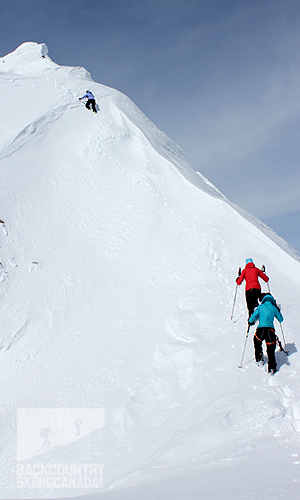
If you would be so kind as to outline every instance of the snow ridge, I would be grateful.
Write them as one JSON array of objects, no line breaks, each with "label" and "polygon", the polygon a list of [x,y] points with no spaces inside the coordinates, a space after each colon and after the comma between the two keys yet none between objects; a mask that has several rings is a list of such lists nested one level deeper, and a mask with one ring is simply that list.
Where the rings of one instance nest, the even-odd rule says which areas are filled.
[{"label": "snow ridge", "polygon": [[[168,500],[256,498],[298,500],[300,411],[299,357],[297,347],[299,331],[299,261],[277,236],[268,237],[269,230],[234,206],[204,177],[196,172],[181,149],[158,130],[126,96],[92,81],[85,69],[61,67],[51,61],[44,46],[29,42],[2,59],[0,83],[9,96],[2,98],[0,176],[1,187],[0,240],[0,304],[2,323],[0,342],[1,411],[0,418],[1,447],[0,465],[4,498],[76,498],[90,493],[90,498],[117,499],[139,498]],[[18,451],[17,409],[49,409],[49,416],[65,409],[68,420],[71,410],[103,410],[106,420],[87,433],[82,411],[71,423],[67,442],[58,441],[62,430],[48,419],[42,428],[32,421],[33,454],[16,465],[53,464],[103,464],[103,488],[17,488],[15,468]],[[277,351],[278,373],[273,378],[255,365],[250,331],[243,368],[238,368],[246,334],[247,318],[243,291],[239,288],[233,322],[230,318],[237,270],[251,256],[258,267],[265,263],[272,292],[282,307],[288,355]],[[101,109],[95,116],[77,100],[87,88],[87,81]],[[17,112],[9,110],[10,95],[14,96]],[[255,467],[256,481],[248,471]]]}]

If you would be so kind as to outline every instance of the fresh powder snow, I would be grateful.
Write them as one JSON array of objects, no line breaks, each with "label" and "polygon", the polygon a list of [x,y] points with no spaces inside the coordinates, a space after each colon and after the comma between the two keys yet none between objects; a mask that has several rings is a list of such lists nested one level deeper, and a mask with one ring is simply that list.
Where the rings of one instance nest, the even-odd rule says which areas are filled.
[{"label": "fresh powder snow", "polygon": [[[179,147],[153,125],[126,95],[93,81],[86,69],[59,66],[49,59],[47,45],[28,42],[0,59],[0,172],[1,192],[0,215],[0,296],[1,324],[0,347],[1,406],[0,421],[0,498],[79,498],[111,500],[299,500],[300,484],[300,360],[298,355],[300,280],[300,261],[295,251],[264,224],[231,203],[197,171]],[[251,256],[258,268],[265,264],[271,291],[282,308],[284,323],[275,329],[290,355],[277,351],[278,374],[271,376],[254,362],[252,338],[255,330],[252,326],[246,344],[243,366],[239,368],[248,326],[243,286],[239,287],[232,321],[231,316],[238,269]],[[89,88],[95,95],[99,111],[95,115],[78,100]]]}]

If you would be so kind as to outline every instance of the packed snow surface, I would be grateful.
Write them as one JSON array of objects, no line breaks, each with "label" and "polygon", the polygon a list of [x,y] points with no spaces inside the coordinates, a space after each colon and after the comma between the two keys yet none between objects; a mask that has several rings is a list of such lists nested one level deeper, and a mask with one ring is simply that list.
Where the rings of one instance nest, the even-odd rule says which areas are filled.
[{"label": "packed snow surface", "polygon": [[[0,223],[0,297],[1,319],[0,354],[1,399],[0,498],[62,498],[87,496],[91,499],[116,500],[259,500],[300,499],[300,361],[297,349],[299,333],[300,264],[297,254],[265,225],[231,204],[207,179],[197,173],[179,147],[157,129],[125,95],[94,82],[84,68],[62,67],[50,61],[46,44],[26,43],[0,60],[0,180],[1,184]],[[258,268],[265,264],[273,295],[282,306],[283,330],[276,324],[277,334],[289,351],[289,356],[277,351],[278,373],[272,377],[254,363],[252,342],[253,326],[247,339],[243,368],[239,368],[248,322],[242,285],[238,290],[234,314],[231,318],[237,270],[251,256]],[[100,465],[103,483],[87,488],[83,483],[69,484],[67,466]],[[56,469],[56,479],[65,481],[32,487],[41,467]],[[95,94],[99,110],[95,115],[78,100],[88,88]]]}]

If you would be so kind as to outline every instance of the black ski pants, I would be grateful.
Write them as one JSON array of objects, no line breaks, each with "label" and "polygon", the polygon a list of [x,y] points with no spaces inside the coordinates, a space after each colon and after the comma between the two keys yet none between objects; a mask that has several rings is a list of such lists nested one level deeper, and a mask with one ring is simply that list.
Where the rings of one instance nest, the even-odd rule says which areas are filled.
[{"label": "black ski pants", "polygon": [[258,306],[258,302],[261,298],[261,290],[259,289],[252,288],[248,290],[246,290],[246,300],[248,311],[248,319],[252,314],[257,306]]},{"label": "black ski pants", "polygon": [[88,99],[88,101],[86,103],[86,108],[89,110],[91,105],[92,107],[93,112],[97,113],[96,104],[95,99]]},{"label": "black ski pants", "polygon": [[276,337],[275,330],[271,328],[262,328],[258,327],[253,337],[255,353],[255,358],[257,362],[263,360],[263,355],[262,344],[264,340],[266,342],[268,359],[268,371],[276,371],[277,368],[275,355],[276,345]]}]

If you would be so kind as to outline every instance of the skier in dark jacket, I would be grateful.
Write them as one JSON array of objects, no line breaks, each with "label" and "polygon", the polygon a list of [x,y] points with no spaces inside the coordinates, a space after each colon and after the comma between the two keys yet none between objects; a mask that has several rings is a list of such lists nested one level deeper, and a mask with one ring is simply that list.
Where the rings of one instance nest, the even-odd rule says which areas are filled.
[{"label": "skier in dark jacket", "polygon": [[255,353],[255,358],[257,363],[262,364],[263,362],[263,357],[262,342],[265,341],[267,346],[268,364],[268,371],[273,374],[276,373],[277,368],[275,354],[277,337],[276,336],[274,326],[274,317],[281,323],[284,319],[278,307],[274,298],[271,294],[265,294],[260,305],[255,310],[249,319],[249,326],[253,325],[258,318],[259,320],[259,324],[253,337]]},{"label": "skier in dark jacket", "polygon": [[94,96],[92,92],[88,90],[87,90],[85,94],[85,95],[78,99],[81,100],[86,98],[88,99],[85,105],[87,109],[91,109],[90,106],[92,106],[92,109],[94,113],[97,113],[96,105],[96,101]]},{"label": "skier in dark jacket", "polygon": [[250,258],[246,260],[246,265],[240,276],[236,280],[236,282],[239,286],[245,279],[246,283],[245,292],[246,296],[246,300],[248,311],[248,318],[250,317],[254,310],[258,305],[258,302],[261,298],[261,287],[258,278],[262,278],[266,282],[270,281],[269,280],[268,276],[259,269],[254,266],[253,260]]}]

